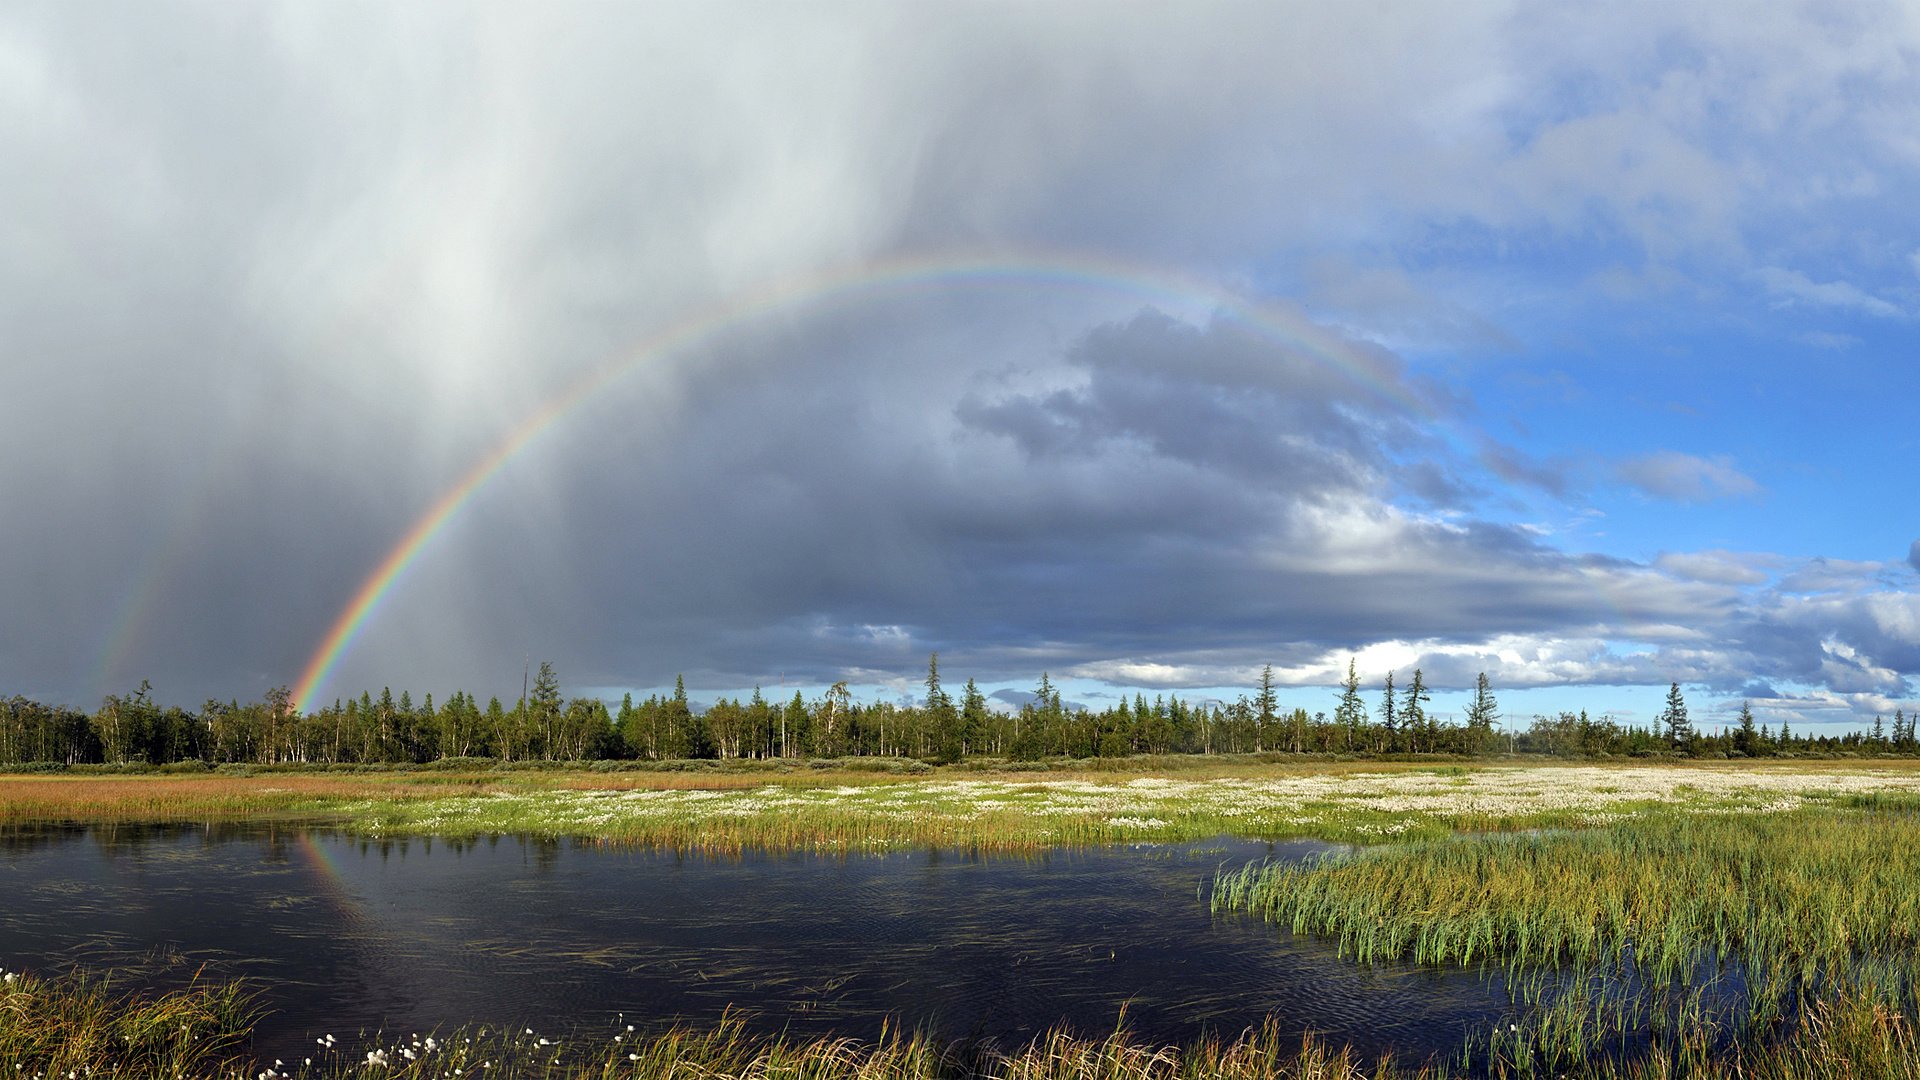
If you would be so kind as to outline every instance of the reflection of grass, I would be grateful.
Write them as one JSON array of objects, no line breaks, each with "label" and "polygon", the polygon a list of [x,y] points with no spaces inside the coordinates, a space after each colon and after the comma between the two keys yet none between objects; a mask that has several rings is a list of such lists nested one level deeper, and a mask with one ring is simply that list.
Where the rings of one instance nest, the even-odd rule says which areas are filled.
[{"label": "reflection of grass", "polygon": [[257,776],[0,778],[0,821],[330,821],[369,835],[489,835],[575,836],[673,848],[855,850],[901,845],[1008,850],[1139,841],[1184,841],[1219,835],[1367,842],[1437,837],[1459,831],[1492,833],[1591,826],[1673,811],[1747,813],[1859,798],[1920,795],[1920,774],[1910,769],[1644,766],[1492,768],[1270,765],[1243,761],[1141,777],[1104,769],[1081,772],[997,773],[962,767],[913,777],[836,765],[826,768],[778,764],[647,771],[429,769],[381,774],[267,772]]},{"label": "reflection of grass", "polygon": [[[1818,807],[1761,815],[1652,815],[1585,830],[1522,836],[1455,837],[1367,851],[1299,866],[1256,866],[1221,876],[1214,892],[1215,908],[1248,908],[1303,933],[1328,935],[1360,961],[1411,958],[1425,963],[1494,964],[1533,1006],[1525,1025],[1498,1037],[1489,1049],[1500,1060],[1559,1068],[1652,1037],[1673,1061],[1763,1050],[1829,1076],[1848,1073],[1802,1057],[1814,1042],[1856,1064],[1896,1046],[1912,1049],[1911,1021],[1920,1011],[1920,822],[1911,797],[1869,796],[1849,808]],[[1698,987],[1731,969],[1740,979],[1722,983],[1745,1007],[1718,1010]],[[1744,1050],[1715,1051],[1714,1023],[1725,1023],[1719,1037]],[[1920,1075],[1920,1059],[1910,1058],[1893,1075]]]}]

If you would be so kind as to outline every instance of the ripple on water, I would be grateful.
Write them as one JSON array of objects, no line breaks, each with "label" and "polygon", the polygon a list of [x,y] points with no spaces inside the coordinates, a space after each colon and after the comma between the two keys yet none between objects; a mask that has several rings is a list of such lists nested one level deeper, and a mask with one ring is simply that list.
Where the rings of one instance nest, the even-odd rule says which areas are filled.
[{"label": "ripple on water", "polygon": [[711,1023],[727,1010],[744,1010],[769,1029],[872,1038],[886,1022],[1013,1047],[1057,1024],[1098,1036],[1121,1017],[1144,1039],[1183,1043],[1206,1031],[1233,1034],[1273,1013],[1292,1029],[1417,1056],[1455,1046],[1466,1026],[1493,1019],[1505,1000],[1470,973],[1345,963],[1321,942],[1294,938],[1247,916],[1211,914],[1198,892],[1220,866],[1258,858],[1303,859],[1327,845],[1226,840],[994,858],[936,850],[845,857],[787,853],[714,858],[508,838],[460,844],[376,843],[325,833],[121,829],[107,845],[87,829],[42,830],[4,847],[19,901],[0,911],[0,962],[12,967],[123,965],[156,985],[178,984],[189,965],[256,978],[272,1014],[258,1033],[261,1051],[299,1048],[324,1031],[436,1029],[471,1021],[558,1031],[624,1014],[632,1021]]}]

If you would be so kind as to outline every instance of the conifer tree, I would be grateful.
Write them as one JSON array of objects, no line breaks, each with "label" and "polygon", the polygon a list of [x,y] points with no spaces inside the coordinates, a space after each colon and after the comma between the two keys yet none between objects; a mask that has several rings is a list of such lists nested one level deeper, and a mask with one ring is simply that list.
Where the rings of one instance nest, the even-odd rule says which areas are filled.
[{"label": "conifer tree", "polygon": [[1277,697],[1274,686],[1272,664],[1266,664],[1261,677],[1259,692],[1255,700],[1257,712],[1255,740],[1255,749],[1262,752],[1266,749],[1265,740],[1272,730],[1277,718]]},{"label": "conifer tree", "polygon": [[990,716],[986,698],[977,687],[974,680],[970,677],[963,692],[961,711],[961,724],[964,743],[963,752],[981,750],[985,739]]},{"label": "conifer tree", "polygon": [[1670,747],[1680,750],[1691,738],[1692,732],[1688,719],[1687,709],[1678,684],[1675,682],[1671,684],[1665,707],[1657,719],[1664,727]]},{"label": "conifer tree", "polygon": [[1466,718],[1469,726],[1482,732],[1489,732],[1499,717],[1497,702],[1490,688],[1490,684],[1487,674],[1483,671],[1478,674],[1474,696],[1466,711]]},{"label": "conifer tree", "polygon": [[1398,703],[1394,685],[1394,673],[1390,670],[1385,677],[1384,692],[1380,711],[1387,748],[1394,749],[1397,736],[1397,713]]},{"label": "conifer tree", "polygon": [[1343,728],[1343,739],[1349,744],[1357,738],[1361,726],[1365,723],[1367,712],[1359,692],[1359,681],[1354,658],[1350,657],[1348,674],[1343,686],[1343,693],[1335,714],[1335,720]]},{"label": "conifer tree", "polygon": [[930,653],[926,686],[927,690],[926,707],[930,730],[932,755],[938,762],[949,763],[960,760],[963,749],[963,739],[959,714],[955,710],[951,697],[942,689],[938,666],[938,653]]},{"label": "conifer tree", "polygon": [[542,757],[553,761],[555,754],[554,723],[561,713],[562,700],[559,682],[551,662],[541,661],[528,702],[530,729],[540,732]]},{"label": "conifer tree", "polygon": [[[1427,734],[1428,719],[1422,703],[1430,701],[1430,694],[1424,685],[1423,670],[1417,666],[1405,693],[1400,718],[1401,725],[1416,741]],[[1416,743],[1414,749],[1421,749]]]}]

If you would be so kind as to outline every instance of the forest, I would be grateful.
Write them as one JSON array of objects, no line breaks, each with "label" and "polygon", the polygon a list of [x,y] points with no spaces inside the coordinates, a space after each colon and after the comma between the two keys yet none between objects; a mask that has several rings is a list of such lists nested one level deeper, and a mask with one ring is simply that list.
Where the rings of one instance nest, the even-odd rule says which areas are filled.
[{"label": "forest", "polygon": [[1253,692],[1228,703],[1139,694],[1098,710],[1068,706],[1046,673],[1018,710],[995,708],[970,678],[957,698],[944,688],[936,654],[929,659],[925,695],[917,701],[860,703],[841,682],[814,699],[770,700],[757,688],[747,700],[723,698],[702,710],[691,705],[681,678],[672,694],[623,699],[615,709],[597,698],[565,699],[552,664],[543,662],[523,697],[509,705],[456,690],[441,701],[386,689],[303,712],[283,687],[252,703],[207,701],[198,711],[157,705],[147,682],[127,695],[109,695],[93,713],[16,696],[0,699],[0,766],[141,765],[423,764],[450,759],[491,759],[504,762],[889,757],[949,763],[976,756],[1015,760],[1113,758],[1144,754],[1479,755],[1753,757],[1815,754],[1920,755],[1915,715],[1901,708],[1866,731],[1811,736],[1758,724],[1746,705],[1733,725],[1711,733],[1692,725],[1677,683],[1652,726],[1638,727],[1583,712],[1533,716],[1524,724],[1504,718],[1484,673],[1460,719],[1434,713],[1421,669],[1397,689],[1392,671],[1377,690],[1363,692],[1352,663],[1331,711],[1281,710],[1270,665]]}]

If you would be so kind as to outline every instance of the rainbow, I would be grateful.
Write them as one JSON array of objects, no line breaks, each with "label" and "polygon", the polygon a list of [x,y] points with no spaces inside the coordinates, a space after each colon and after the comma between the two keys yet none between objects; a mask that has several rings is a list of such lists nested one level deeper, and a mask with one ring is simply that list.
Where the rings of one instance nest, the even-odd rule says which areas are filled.
[{"label": "rainbow", "polygon": [[332,906],[347,925],[355,924],[364,921],[364,915],[360,905],[347,890],[343,876],[326,849],[316,842],[308,830],[302,829],[297,832],[297,844],[314,871],[319,883],[318,894]]},{"label": "rainbow", "polygon": [[1357,358],[1344,340],[1294,314],[1264,307],[1208,284],[1158,270],[1074,255],[1012,255],[992,253],[913,257],[870,262],[778,280],[698,310],[656,334],[620,351],[527,415],[416,519],[356,590],[306,664],[292,696],[297,705],[312,706],[332,671],[405,572],[494,477],[565,417],[644,364],[664,358],[767,314],[892,289],[934,286],[986,285],[1088,290],[1179,306],[1204,305],[1216,315],[1228,315],[1351,377],[1358,384],[1395,405],[1425,416],[1431,408],[1411,395],[1397,380]]}]

